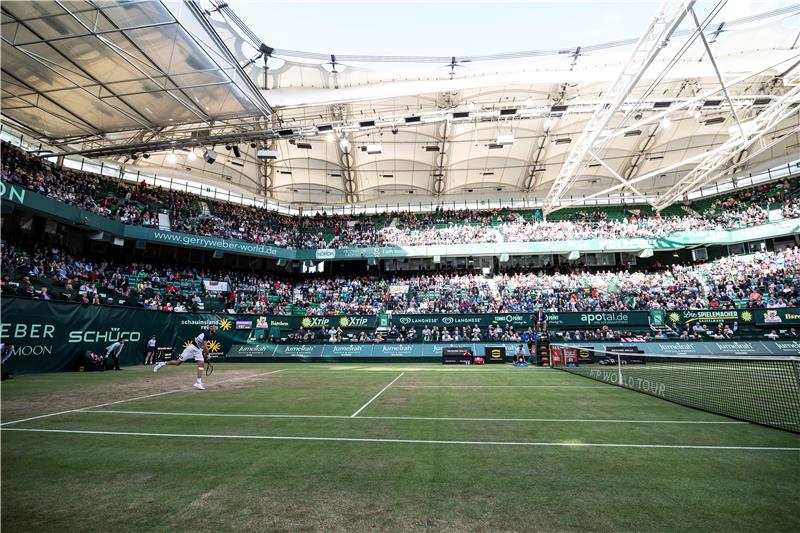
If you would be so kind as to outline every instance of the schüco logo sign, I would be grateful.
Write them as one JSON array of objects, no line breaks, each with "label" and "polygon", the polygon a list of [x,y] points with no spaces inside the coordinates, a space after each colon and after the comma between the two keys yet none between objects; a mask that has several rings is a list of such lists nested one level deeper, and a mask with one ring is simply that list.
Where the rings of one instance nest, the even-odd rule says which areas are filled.
[{"label": "sch\u00fcco logo sign", "polygon": [[141,333],[138,331],[124,331],[119,328],[111,328],[106,331],[94,331],[90,330],[80,331],[70,331],[68,337],[68,343],[77,343],[110,342],[112,343],[124,338],[126,341],[135,342],[141,340]]}]

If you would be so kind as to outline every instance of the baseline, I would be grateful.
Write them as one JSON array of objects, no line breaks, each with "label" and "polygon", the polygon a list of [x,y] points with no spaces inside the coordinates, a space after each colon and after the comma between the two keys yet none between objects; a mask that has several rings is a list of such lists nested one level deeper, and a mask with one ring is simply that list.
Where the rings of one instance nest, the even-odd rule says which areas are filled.
[{"label": "baseline", "polygon": [[[188,390],[184,388],[167,391],[115,401],[84,407],[41,415],[0,423],[0,428],[12,424],[16,424],[34,420],[94,409],[124,403],[171,394]],[[215,383],[224,383],[258,377],[269,374],[274,374],[283,371],[287,369],[282,369],[248,376],[226,379]]]},{"label": "baseline", "polygon": [[285,436],[247,435],[203,434],[128,432],[29,428],[9,428],[1,427],[0,432],[23,432],[92,435],[149,437],[236,440],[306,441],[333,442],[374,443],[453,445],[493,446],[542,447],[561,447],[584,448],[592,447],[605,448],[687,449],[702,450],[782,451],[800,452],[800,447],[766,447],[744,446],[686,445],[608,443],[529,442],[523,441],[473,441],[451,440],[400,439],[341,437]]},{"label": "baseline", "polygon": [[152,416],[184,416],[207,417],[258,418],[299,419],[335,419],[382,420],[443,421],[513,422],[543,422],[566,423],[625,423],[648,424],[699,424],[722,425],[735,425],[750,424],[746,421],[730,420],[635,420],[623,419],[565,419],[543,418],[492,418],[470,417],[433,417],[411,416],[364,416],[354,417],[350,415],[322,415],[288,414],[206,413],[145,411],[115,410],[103,410],[82,409],[79,413],[95,413],[130,414]]}]

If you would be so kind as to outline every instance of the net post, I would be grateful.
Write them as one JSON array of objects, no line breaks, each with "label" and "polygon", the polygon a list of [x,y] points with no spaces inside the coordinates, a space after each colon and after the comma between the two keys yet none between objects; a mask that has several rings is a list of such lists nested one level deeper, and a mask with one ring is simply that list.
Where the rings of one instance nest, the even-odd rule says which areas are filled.
[{"label": "net post", "polygon": [[618,380],[619,386],[624,387],[622,372],[621,357],[621,355],[618,351],[617,356],[618,378]]}]

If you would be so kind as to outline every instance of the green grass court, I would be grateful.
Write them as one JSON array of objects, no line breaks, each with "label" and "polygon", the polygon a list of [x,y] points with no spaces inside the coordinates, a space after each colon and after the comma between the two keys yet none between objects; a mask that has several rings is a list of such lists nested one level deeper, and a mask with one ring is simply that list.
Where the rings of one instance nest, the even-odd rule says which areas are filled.
[{"label": "green grass court", "polygon": [[9,531],[340,531],[797,531],[800,515],[800,435],[725,418],[557,370],[513,367],[445,367],[438,365],[218,364],[204,392],[192,390],[192,367],[167,368],[155,375],[149,366],[99,374],[64,373],[21,376],[2,385],[2,525]]}]

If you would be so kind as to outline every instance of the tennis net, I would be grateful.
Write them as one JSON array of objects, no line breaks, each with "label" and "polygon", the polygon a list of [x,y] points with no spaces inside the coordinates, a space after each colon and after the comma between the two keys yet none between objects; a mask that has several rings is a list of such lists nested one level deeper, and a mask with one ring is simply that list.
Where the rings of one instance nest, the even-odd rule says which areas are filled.
[{"label": "tennis net", "polygon": [[651,395],[679,404],[738,419],[800,433],[800,357],[776,356],[660,355],[601,350],[552,345],[568,354],[570,350],[583,350],[579,357],[567,357],[558,368],[568,372]]}]

